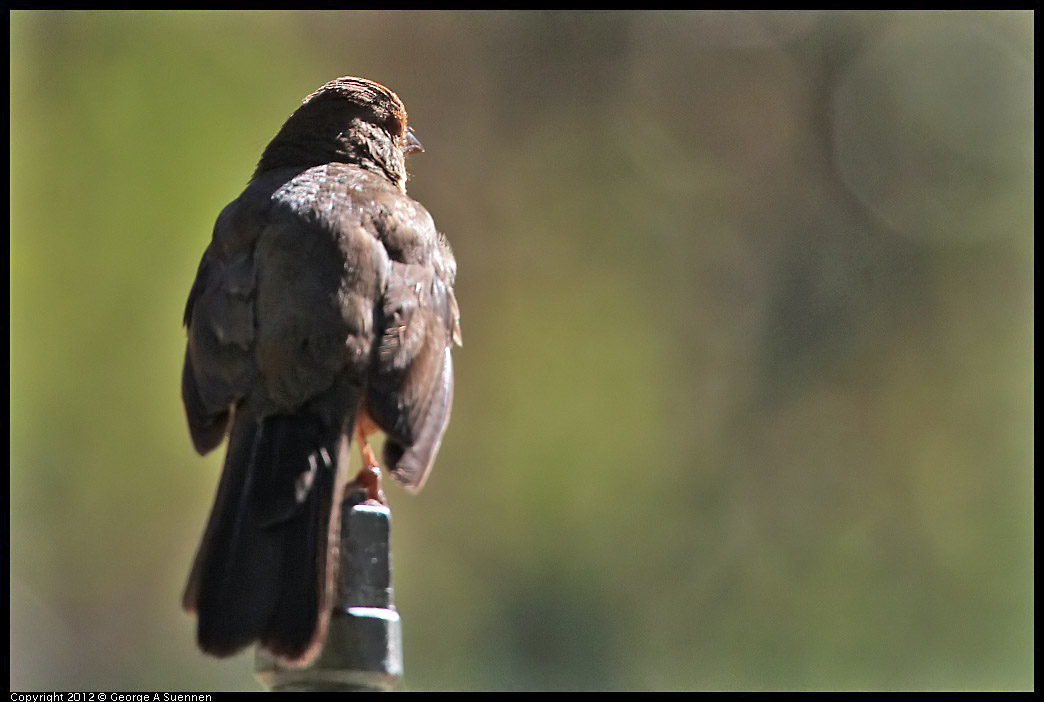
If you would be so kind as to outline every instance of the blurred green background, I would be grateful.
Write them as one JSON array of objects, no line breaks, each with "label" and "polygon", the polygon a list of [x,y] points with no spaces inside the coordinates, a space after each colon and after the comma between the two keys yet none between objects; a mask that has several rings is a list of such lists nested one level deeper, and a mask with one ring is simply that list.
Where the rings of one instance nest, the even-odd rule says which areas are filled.
[{"label": "blurred green background", "polygon": [[398,91],[428,152],[411,159],[411,194],[428,208],[457,251],[465,346],[457,351],[454,416],[433,477],[415,499],[391,486],[397,602],[403,618],[408,689],[1030,689],[1033,681],[1033,17],[1032,13],[13,12],[11,19],[11,685],[16,689],[257,689],[249,654],[221,663],[196,653],[193,620],[180,611],[179,596],[214,493],[222,451],[200,460],[190,447],[179,398],[183,304],[217,213],[242,190],[266,143],[307,93],[340,74],[368,76]]}]

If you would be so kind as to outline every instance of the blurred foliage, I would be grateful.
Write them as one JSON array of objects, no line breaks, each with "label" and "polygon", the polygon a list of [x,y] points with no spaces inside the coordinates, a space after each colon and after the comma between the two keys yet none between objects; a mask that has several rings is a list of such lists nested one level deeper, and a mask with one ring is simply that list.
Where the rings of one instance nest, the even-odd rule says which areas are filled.
[{"label": "blurred foliage", "polygon": [[457,251],[465,346],[458,351],[454,417],[431,482],[417,499],[392,488],[397,599],[405,624],[406,686],[412,689],[1030,689],[1033,671],[1033,22],[1032,13],[14,12],[11,16],[11,686],[16,689],[255,689],[251,655],[218,662],[196,653],[192,619],[179,610],[180,593],[215,488],[221,452],[200,460],[190,448],[179,399],[182,306],[217,213],[244,186],[264,145],[304,96],[336,75],[355,74],[381,81],[402,95],[428,153],[411,159],[411,194],[428,208]]}]

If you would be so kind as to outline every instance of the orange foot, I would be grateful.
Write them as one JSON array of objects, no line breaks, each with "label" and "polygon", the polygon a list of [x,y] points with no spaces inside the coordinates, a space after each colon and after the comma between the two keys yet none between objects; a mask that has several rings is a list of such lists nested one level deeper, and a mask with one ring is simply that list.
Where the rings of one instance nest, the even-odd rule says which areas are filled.
[{"label": "orange foot", "polygon": [[358,443],[363,466],[357,476],[346,485],[346,493],[358,490],[365,491],[367,498],[366,502],[374,502],[381,505],[387,505],[381,485],[381,471],[374,454],[367,441],[364,425],[368,423],[361,421],[356,423],[355,432],[355,438]]}]

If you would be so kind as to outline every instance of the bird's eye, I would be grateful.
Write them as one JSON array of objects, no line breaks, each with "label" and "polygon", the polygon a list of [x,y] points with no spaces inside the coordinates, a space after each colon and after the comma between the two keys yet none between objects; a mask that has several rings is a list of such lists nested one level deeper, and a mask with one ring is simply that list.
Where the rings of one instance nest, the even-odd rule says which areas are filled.
[{"label": "bird's eye", "polygon": [[405,126],[401,120],[393,116],[388,119],[386,123],[386,128],[393,137],[400,137],[404,134]]}]

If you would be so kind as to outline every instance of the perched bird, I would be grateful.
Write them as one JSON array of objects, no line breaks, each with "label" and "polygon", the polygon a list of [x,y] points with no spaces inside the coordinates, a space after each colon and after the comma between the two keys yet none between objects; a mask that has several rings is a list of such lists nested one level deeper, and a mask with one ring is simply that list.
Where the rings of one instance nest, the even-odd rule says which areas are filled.
[{"label": "perched bird", "polygon": [[[192,441],[200,455],[213,450],[228,435],[227,453],[215,500],[184,594],[183,607],[197,615],[198,646],[214,656],[229,656],[255,641],[290,664],[307,664],[321,648],[332,604],[340,527],[339,506],[346,489],[362,486],[373,500],[383,501],[377,464],[365,438],[379,429],[385,433],[383,465],[408,491],[419,491],[429,474],[449,419],[453,382],[450,346],[460,342],[459,313],[452,287],[457,269],[450,247],[423,206],[406,196],[406,154],[423,150],[408,126],[406,109],[396,94],[376,82],[344,76],[326,84],[307,97],[268,144],[246,189],[220,213],[190,292],[184,318],[188,338],[182,378],[182,395]],[[348,445],[356,440],[363,457],[363,472],[351,483],[347,480]]]}]

